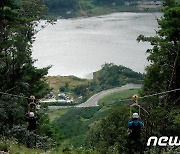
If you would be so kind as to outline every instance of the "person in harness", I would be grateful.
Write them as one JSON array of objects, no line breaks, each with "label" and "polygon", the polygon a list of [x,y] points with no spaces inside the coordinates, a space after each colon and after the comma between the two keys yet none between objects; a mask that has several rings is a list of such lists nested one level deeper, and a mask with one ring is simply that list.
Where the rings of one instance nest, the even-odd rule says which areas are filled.
[{"label": "person in harness", "polygon": [[140,138],[141,133],[141,129],[143,125],[142,121],[139,120],[139,114],[137,113],[133,113],[132,115],[132,119],[128,121],[129,134],[128,143],[129,154],[133,154],[139,152],[141,153],[141,141],[140,143],[141,136]]},{"label": "person in harness", "polygon": [[39,118],[39,114],[36,113],[36,115],[34,112],[30,112],[26,114],[27,129],[27,130],[32,131],[32,130],[36,130],[37,126],[37,121]]},{"label": "person in harness", "polygon": [[26,113],[25,120],[26,118],[27,126],[27,130],[31,131],[36,130],[37,126],[37,120],[39,120],[39,115],[36,110],[35,96],[30,96],[29,100],[31,101],[28,106],[28,113]]},{"label": "person in harness", "polygon": [[39,114],[31,111],[29,111],[25,116],[27,127],[28,132],[29,132],[27,137],[28,137],[27,143],[26,143],[28,148],[31,148],[36,147],[36,143],[37,141],[36,137],[37,121],[39,118]]},{"label": "person in harness", "polygon": [[132,118],[133,119],[128,121],[129,135],[130,139],[134,139],[132,140],[139,142],[140,140],[141,128],[143,125],[142,121],[139,120],[139,116],[138,113],[133,113]]}]

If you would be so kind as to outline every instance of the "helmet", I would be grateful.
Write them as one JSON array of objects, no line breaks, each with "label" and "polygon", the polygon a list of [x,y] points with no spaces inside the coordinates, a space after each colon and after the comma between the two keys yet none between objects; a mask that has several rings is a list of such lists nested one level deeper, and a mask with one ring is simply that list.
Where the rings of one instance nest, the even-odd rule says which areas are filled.
[{"label": "helmet", "polygon": [[139,117],[138,113],[133,113],[132,118],[139,118]]},{"label": "helmet", "polygon": [[34,112],[30,112],[29,115],[29,117],[34,117]]},{"label": "helmet", "polygon": [[30,96],[30,99],[33,100],[35,99],[35,96],[31,95],[33,96]]}]

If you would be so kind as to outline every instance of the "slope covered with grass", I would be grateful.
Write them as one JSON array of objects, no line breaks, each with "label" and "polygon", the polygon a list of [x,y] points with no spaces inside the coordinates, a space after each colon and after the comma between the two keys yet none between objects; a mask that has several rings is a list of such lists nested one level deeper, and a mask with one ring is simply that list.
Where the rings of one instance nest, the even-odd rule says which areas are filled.
[{"label": "slope covered with grass", "polygon": [[[119,100],[127,98],[131,98],[131,96],[138,93],[138,89],[130,89],[132,90],[128,90],[111,94],[105,97],[101,100],[100,99],[99,105],[98,107],[82,108],[76,108],[62,109],[54,111],[51,111],[49,115],[51,120],[53,120],[52,123],[56,125],[60,128],[62,132],[62,136],[64,136],[64,140],[63,143],[65,144],[69,144],[73,146],[78,147],[85,146],[86,142],[86,136],[91,126],[99,120],[106,117],[111,111],[111,109],[122,104],[122,102],[118,102]],[[129,112],[129,111],[130,110],[126,111]]]}]

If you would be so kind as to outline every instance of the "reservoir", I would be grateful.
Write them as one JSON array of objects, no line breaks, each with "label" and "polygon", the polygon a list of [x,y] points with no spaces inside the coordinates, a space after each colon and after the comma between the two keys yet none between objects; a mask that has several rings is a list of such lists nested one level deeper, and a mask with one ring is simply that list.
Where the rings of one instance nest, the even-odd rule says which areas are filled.
[{"label": "reservoir", "polygon": [[33,58],[38,60],[35,64],[36,67],[40,68],[52,65],[52,67],[49,71],[49,75],[60,75],[62,76],[73,75],[84,78],[89,74],[100,69],[103,64],[108,63],[112,63],[125,66],[142,73],[145,72],[145,68],[148,64],[146,51],[148,48],[152,48],[149,43],[137,42],[136,40],[139,35],[142,34],[146,36],[155,36],[158,29],[158,25],[156,19],[161,17],[163,13],[115,13],[113,14],[95,17],[86,18],[64,19],[58,19],[55,25],[49,25],[45,28],[37,33],[35,41],[32,48],[33,52],[32,54]]}]

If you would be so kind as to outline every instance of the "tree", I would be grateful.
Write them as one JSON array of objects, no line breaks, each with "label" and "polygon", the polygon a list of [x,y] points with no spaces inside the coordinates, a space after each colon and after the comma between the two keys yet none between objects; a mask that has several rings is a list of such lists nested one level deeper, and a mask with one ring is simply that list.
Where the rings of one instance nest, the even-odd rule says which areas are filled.
[{"label": "tree", "polygon": [[90,130],[87,135],[86,140],[87,146],[94,149],[94,148],[100,152],[101,153],[128,153],[127,140],[128,136],[127,131],[127,123],[126,123],[128,120],[129,114],[127,111],[129,110],[128,106],[124,105],[120,105],[119,107],[114,107],[110,112],[107,117],[102,119],[98,121],[92,125]]},{"label": "tree", "polygon": [[[153,47],[154,48],[146,50],[149,54],[148,59],[151,63],[146,69],[147,73],[146,72],[145,79],[143,85],[143,94],[151,94],[164,91],[173,89],[180,88],[180,75],[178,70],[180,70],[179,42],[180,40],[180,4],[175,2],[174,0],[167,0],[164,4],[164,16],[160,19],[158,21],[160,28],[157,32],[157,35],[154,37],[146,37],[142,35],[138,36],[138,41],[145,41],[150,42]],[[143,100],[144,103],[140,105],[147,109],[150,114],[143,114],[141,111],[141,118],[143,119],[144,125],[142,133],[142,141],[143,152],[152,153],[162,153],[162,148],[147,148],[146,144],[147,140],[150,136],[179,136],[180,113],[178,104],[180,97],[179,90],[162,97],[150,97],[150,99]],[[127,108],[121,106],[113,111],[105,118],[93,125],[92,126],[87,138],[88,145],[92,148],[95,148],[102,153],[128,153],[128,149],[126,129],[125,123],[128,119],[128,115]],[[178,151],[176,147],[172,151]]]},{"label": "tree", "polygon": [[[180,50],[180,19],[179,21],[180,15],[180,3],[175,2],[175,0],[166,0],[164,3],[164,10],[163,8],[164,15],[161,19],[157,20],[160,28],[157,32],[157,35],[153,37],[146,37],[142,35],[139,36],[137,40],[140,41],[145,41],[150,42],[153,47],[152,49],[148,49],[147,52],[149,55],[147,59],[151,62],[151,65],[146,68],[147,73],[145,79],[143,86],[144,94],[148,94],[165,91],[166,90],[170,90],[175,89],[180,87],[180,74],[178,70],[180,70],[180,58],[179,54]],[[177,104],[178,100],[180,100],[180,95],[178,91],[175,92],[167,94],[167,98],[166,96],[164,100],[165,105],[170,105],[170,103],[170,102],[174,102],[171,105],[176,104]],[[166,103],[169,102],[168,104]]]},{"label": "tree", "polygon": [[74,88],[74,92],[76,95],[80,95],[85,96],[87,93],[87,85],[79,85]]},{"label": "tree", "polygon": [[76,0],[45,0],[46,4],[50,10],[66,9],[76,9],[78,6],[78,1]]},{"label": "tree", "polygon": [[[0,84],[0,91],[6,92],[17,93],[15,94],[24,93],[25,95],[29,95],[33,94],[36,95],[34,91],[39,91],[44,87],[48,86],[40,79],[45,75],[46,75],[49,68],[38,69],[33,66],[34,61],[31,56],[32,53],[31,48],[34,38],[34,34],[36,33],[35,28],[37,25],[37,21],[42,17],[41,14],[45,12],[45,5],[43,5],[42,0],[34,1],[30,1],[22,0],[18,6],[13,0],[8,0],[0,2],[1,7],[0,8],[0,44],[1,42],[0,51],[0,59],[1,57],[0,66],[0,75],[1,79]],[[34,10],[27,9],[28,7]],[[42,96],[41,94],[37,96]]]},{"label": "tree", "polygon": [[[156,32],[156,36],[152,37],[146,37],[141,35],[136,39],[139,41],[144,41],[149,42],[153,47],[152,49],[148,49],[146,53],[149,53],[148,60],[152,63],[146,69],[147,73],[146,73],[144,82],[143,83],[143,91],[142,89],[143,94],[149,94],[167,91],[175,89],[180,88],[180,56],[179,57],[180,48],[180,3],[173,0],[164,0],[164,8],[163,10],[164,14],[162,18],[158,20],[159,28],[160,29]],[[180,99],[180,91],[173,91],[175,92],[168,93],[160,97],[158,96],[151,98],[147,99],[148,106],[151,117],[148,119],[154,126],[149,134],[151,136],[154,134],[160,136],[178,136],[180,131],[177,131],[180,120],[179,117],[179,105],[178,103]],[[160,122],[164,121],[165,123]]]},{"label": "tree", "polygon": [[[42,97],[43,95],[47,93],[49,89],[47,84],[43,78],[48,72],[49,67],[38,69],[32,64],[36,61],[32,59],[32,53],[31,49],[34,39],[34,35],[36,32],[35,28],[45,12],[46,12],[46,8],[42,0],[34,0],[30,1],[26,0],[22,0],[18,2],[14,0],[1,0],[0,3],[0,66],[0,92],[4,92],[19,95],[25,96],[34,95],[38,98]],[[27,106],[28,100],[10,96],[0,95],[0,116],[1,114],[0,123],[0,135],[6,132],[14,126],[20,124],[24,124],[24,116]]]},{"label": "tree", "polygon": [[107,64],[109,63],[107,63],[103,65],[101,70],[97,72],[97,78],[102,89],[108,89],[108,88],[120,86],[127,83],[137,83],[141,82],[140,81],[138,81],[143,79],[143,77],[141,73],[134,72],[133,70],[123,66],[114,65],[113,63]]}]

